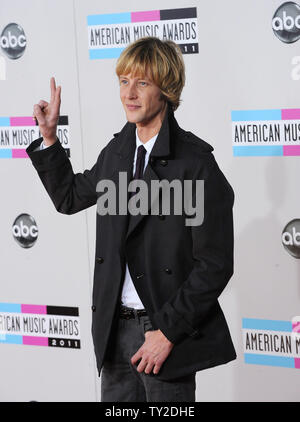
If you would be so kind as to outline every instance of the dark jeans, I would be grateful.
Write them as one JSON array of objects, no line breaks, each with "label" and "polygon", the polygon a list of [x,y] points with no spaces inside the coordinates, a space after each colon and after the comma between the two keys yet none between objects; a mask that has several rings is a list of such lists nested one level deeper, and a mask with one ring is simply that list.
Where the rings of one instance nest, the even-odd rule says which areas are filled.
[{"label": "dark jeans", "polygon": [[169,381],[163,381],[158,379],[154,376],[143,372],[139,373],[136,369],[139,362],[135,365],[131,364],[130,359],[145,341],[144,333],[149,330],[153,329],[148,316],[137,317],[137,316],[132,319],[119,319],[114,341],[106,360],[104,362],[101,377],[101,402],[179,402],[184,401],[191,402],[195,402],[196,373]]}]

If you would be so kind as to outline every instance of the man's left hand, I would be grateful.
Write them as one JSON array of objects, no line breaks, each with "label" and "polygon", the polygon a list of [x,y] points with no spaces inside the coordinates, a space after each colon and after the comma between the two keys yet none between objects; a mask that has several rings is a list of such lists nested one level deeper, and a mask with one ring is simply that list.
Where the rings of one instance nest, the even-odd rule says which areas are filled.
[{"label": "man's left hand", "polygon": [[155,330],[153,331],[147,331],[145,334],[145,341],[135,354],[131,357],[131,363],[134,365],[137,361],[141,359],[140,363],[137,367],[137,371],[140,372],[144,371],[148,375],[153,369],[153,373],[156,374],[158,373],[163,363],[166,359],[170,353],[174,345],[171,341],[168,340],[163,333],[159,330]]}]

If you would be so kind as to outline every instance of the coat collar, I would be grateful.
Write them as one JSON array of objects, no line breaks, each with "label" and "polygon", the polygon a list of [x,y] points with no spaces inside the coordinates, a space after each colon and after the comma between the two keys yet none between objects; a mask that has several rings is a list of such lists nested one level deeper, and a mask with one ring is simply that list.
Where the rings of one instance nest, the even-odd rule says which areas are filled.
[{"label": "coat collar", "polygon": [[[175,131],[180,129],[174,116],[174,113],[169,105],[160,130],[150,155],[149,160],[150,164],[147,165],[143,176],[143,179],[148,186],[149,197],[148,202],[149,206],[148,211],[150,211],[151,205],[158,200],[158,194],[154,197],[150,197],[151,187],[151,180],[161,180],[151,164],[150,158],[153,156],[158,157],[168,157],[171,153],[171,142],[172,136],[169,136]],[[119,176],[120,172],[127,172],[127,186],[123,186],[123,188],[127,188],[132,176],[133,161],[136,147],[136,135],[135,137],[136,124],[127,122],[117,137],[119,144],[116,152],[119,156],[118,164],[115,168],[110,178],[120,189],[119,182]],[[121,238],[125,238],[127,240],[135,229],[141,222],[145,218],[145,214],[139,214],[129,219],[129,225],[127,226],[127,215],[120,215],[118,219],[114,221],[116,225],[116,230],[119,230],[121,234]]]},{"label": "coat collar", "polygon": [[[170,138],[170,134],[172,127],[177,128],[178,126],[172,109],[168,103],[167,110],[161,127],[157,138],[151,152],[151,156],[155,157],[159,157],[163,156],[166,157],[170,155],[171,151]],[[136,129],[136,124],[134,123],[127,122],[118,135],[118,140],[120,144],[117,152],[121,157],[125,158],[131,152],[135,151],[136,143],[135,131]]]}]

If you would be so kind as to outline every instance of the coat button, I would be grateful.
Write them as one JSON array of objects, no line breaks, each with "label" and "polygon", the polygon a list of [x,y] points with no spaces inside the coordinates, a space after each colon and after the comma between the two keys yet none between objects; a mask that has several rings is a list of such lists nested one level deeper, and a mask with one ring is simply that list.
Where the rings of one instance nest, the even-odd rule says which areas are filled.
[{"label": "coat button", "polygon": [[165,271],[167,274],[171,274],[172,272],[172,270],[168,268],[166,268]]},{"label": "coat button", "polygon": [[143,273],[139,274],[135,277],[138,279],[142,278],[144,275]]},{"label": "coat button", "polygon": [[91,308],[94,313],[96,310],[96,306],[94,304]]},{"label": "coat button", "polygon": [[162,159],[161,161],[160,159],[160,163],[162,166],[166,166],[167,165],[167,161]]},{"label": "coat button", "polygon": [[193,331],[193,332],[189,334],[192,338],[196,338],[198,336],[199,332],[196,330]]},{"label": "coat button", "polygon": [[101,257],[97,257],[96,260],[96,262],[100,264],[104,262],[104,259]]}]

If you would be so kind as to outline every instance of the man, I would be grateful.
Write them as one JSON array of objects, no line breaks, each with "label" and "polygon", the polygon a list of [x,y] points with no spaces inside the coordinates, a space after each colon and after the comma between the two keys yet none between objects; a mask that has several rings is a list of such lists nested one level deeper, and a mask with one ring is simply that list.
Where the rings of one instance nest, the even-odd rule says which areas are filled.
[{"label": "man", "polygon": [[[120,85],[120,96],[128,121],[101,152],[94,167],[76,175],[56,135],[56,129],[59,113],[61,88],[51,79],[51,102],[42,101],[34,107],[34,114],[38,121],[42,137],[36,140],[27,148],[27,152],[58,212],[72,214],[98,204],[92,315],[92,331],[99,376],[102,369],[101,388],[102,401],[195,401],[195,371],[226,363],[236,358],[227,323],[217,300],[233,273],[233,231],[232,210],[234,199],[233,191],[214,159],[211,146],[191,133],[180,128],[174,116],[185,81],[184,63],[179,47],[174,43],[150,37],[138,40],[125,49],[118,60],[116,70]],[[154,181],[204,181],[204,219],[201,225],[187,225],[184,211],[181,215],[173,213],[151,214],[151,206],[162,199],[159,195],[151,199],[148,213],[134,215],[129,213],[103,214],[100,210],[103,198],[101,182],[111,180],[116,188],[117,207],[127,193],[132,178],[144,182],[149,189]],[[193,192],[189,200],[198,201]],[[125,183],[119,176],[127,176]]]}]

